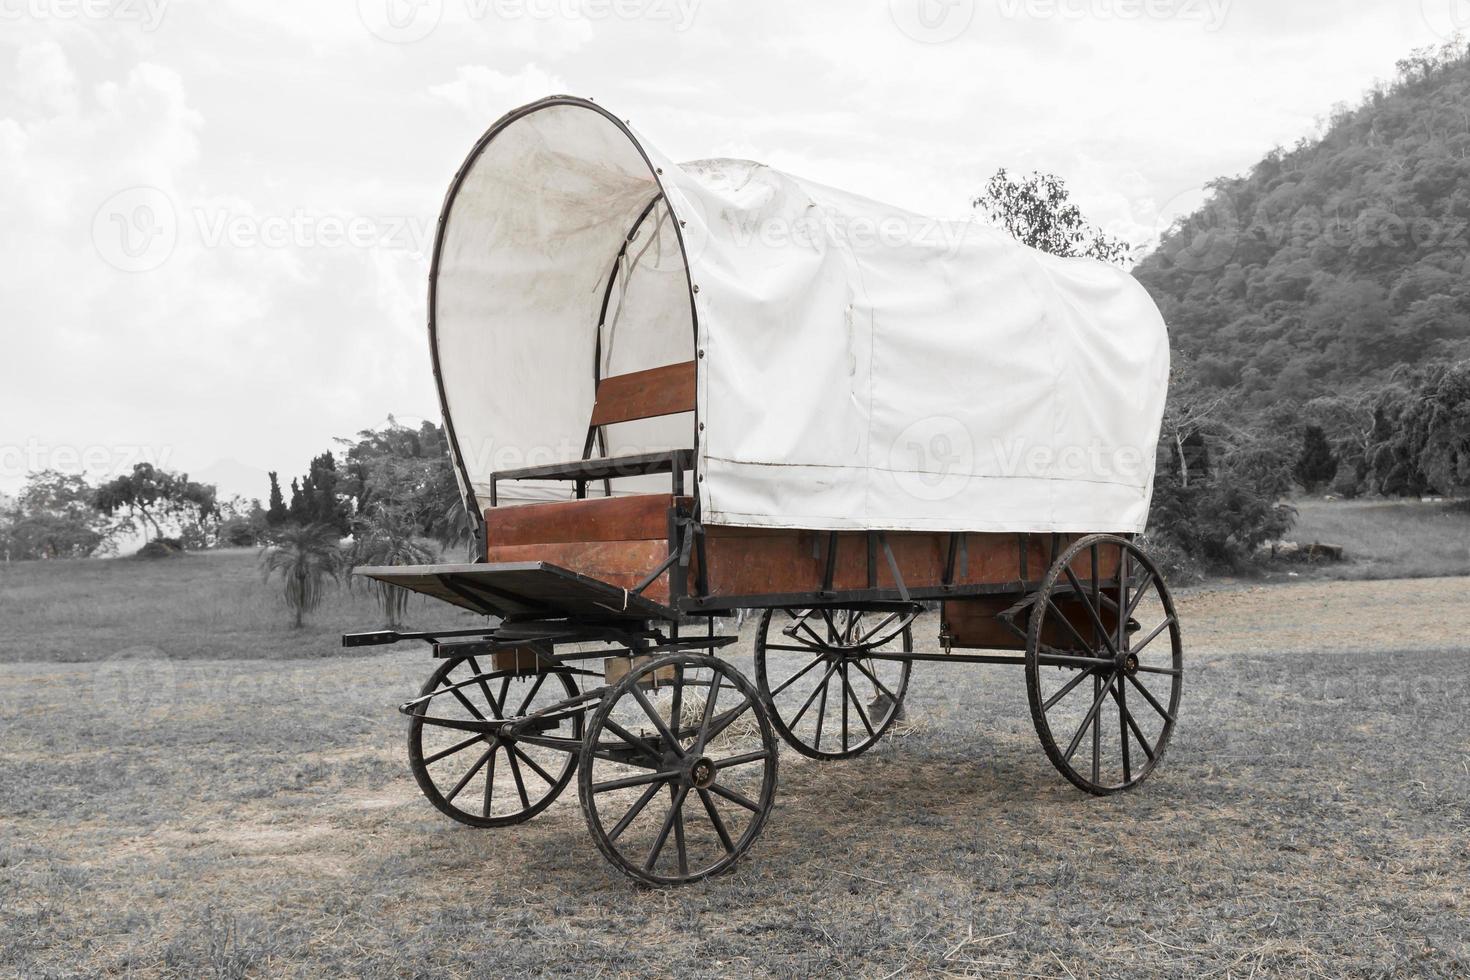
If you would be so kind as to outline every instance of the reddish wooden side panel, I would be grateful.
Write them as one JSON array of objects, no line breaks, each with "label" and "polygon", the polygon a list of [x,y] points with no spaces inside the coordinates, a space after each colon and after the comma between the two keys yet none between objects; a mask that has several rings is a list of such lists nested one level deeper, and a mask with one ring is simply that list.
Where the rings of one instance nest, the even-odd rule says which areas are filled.
[{"label": "reddish wooden side panel", "polygon": [[[547,562],[625,589],[633,589],[668,556],[668,542],[665,537],[650,540],[555,542],[491,547],[487,549],[487,562]],[[667,603],[669,598],[668,574],[664,573],[644,591],[643,595],[656,602]]]},{"label": "reddish wooden side panel", "polygon": [[[634,496],[599,498],[492,508],[485,512],[487,540],[492,547],[511,546],[523,544],[655,539],[668,539],[668,510],[674,505],[674,498],[666,493]],[[680,498],[686,505],[690,498]]]},{"label": "reddish wooden side panel", "polygon": [[694,360],[607,378],[599,383],[590,425],[597,426],[694,411],[696,407],[696,366]]},{"label": "reddish wooden side panel", "polygon": [[[721,597],[817,591],[822,588],[827,558],[829,532],[779,529],[755,529],[709,526],[706,546],[710,595]],[[964,535],[965,547],[956,554],[955,585],[1003,585],[1017,582],[1021,573],[1021,553],[1024,541],[1026,577],[1034,582],[1044,575],[1051,561],[1051,534],[1007,534],[971,533]],[[945,532],[888,532],[885,537],[907,588],[929,588],[943,585],[951,536]],[[834,567],[833,588],[836,592],[868,588],[868,535],[851,531],[837,534],[837,557]],[[896,587],[885,552],[879,545],[876,555],[876,581],[879,588]],[[1073,567],[1080,572],[1086,564],[1088,577],[1091,573],[1085,553]],[[1065,549],[1077,536],[1061,535],[1060,547]],[[1102,567],[1101,574],[1112,575],[1113,567]]]}]

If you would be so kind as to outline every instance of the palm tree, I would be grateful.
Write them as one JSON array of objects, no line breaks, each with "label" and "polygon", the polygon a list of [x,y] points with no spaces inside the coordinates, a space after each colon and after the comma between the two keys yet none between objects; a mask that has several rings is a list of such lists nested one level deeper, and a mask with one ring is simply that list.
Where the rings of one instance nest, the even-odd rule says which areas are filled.
[{"label": "palm tree", "polygon": [[[403,512],[391,506],[379,505],[360,515],[354,522],[354,541],[348,560],[351,567],[368,566],[392,566],[434,564],[439,560],[438,554],[415,536],[415,527]],[[403,623],[406,607],[412,593],[404,589],[371,579],[355,579],[373,596],[383,613],[385,628],[395,628]]]},{"label": "palm tree", "polygon": [[261,553],[261,564],[266,581],[275,573],[281,574],[283,599],[294,616],[293,628],[302,628],[304,616],[316,610],[323,601],[327,579],[337,582],[344,565],[344,556],[339,544],[336,530],[326,525],[316,524],[302,527],[290,526],[278,529],[272,534],[272,541]]}]

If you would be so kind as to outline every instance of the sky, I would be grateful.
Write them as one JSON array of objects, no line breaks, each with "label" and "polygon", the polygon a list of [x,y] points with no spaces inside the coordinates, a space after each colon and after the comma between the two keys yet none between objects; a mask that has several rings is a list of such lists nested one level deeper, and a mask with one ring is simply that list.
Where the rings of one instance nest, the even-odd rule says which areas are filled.
[{"label": "sky", "polygon": [[1336,103],[1354,103],[1404,55],[1470,28],[1469,0],[520,0],[0,0],[0,492],[15,490],[31,469],[85,470],[94,480],[147,460],[218,484],[225,495],[265,496],[265,470],[294,475],[339,438],[388,420],[439,419],[425,333],[428,254],[444,191],[475,139],[506,110],[551,93],[594,97],[675,160],[742,157],[923,213],[959,218],[996,168],[1060,174],[1088,217],[1141,247],[1202,200],[1206,181],[1245,170],[1273,146],[1315,134]]}]

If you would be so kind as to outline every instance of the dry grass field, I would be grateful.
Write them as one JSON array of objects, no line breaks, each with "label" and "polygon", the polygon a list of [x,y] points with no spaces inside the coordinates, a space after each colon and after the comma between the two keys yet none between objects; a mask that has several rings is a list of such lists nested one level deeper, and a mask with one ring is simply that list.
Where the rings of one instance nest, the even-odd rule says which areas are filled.
[{"label": "dry grass field", "polygon": [[[290,619],[280,598],[279,579],[263,582],[255,549],[243,549],[191,554],[164,560],[116,559],[13,563],[0,562],[0,621],[8,626],[0,642],[0,661],[98,661],[122,657],[291,659],[339,655],[341,632],[373,628],[381,615],[365,593],[343,587],[330,592],[324,605],[299,632],[287,628]],[[476,625],[480,620],[444,605],[435,608],[415,599],[410,614],[434,624]]]},{"label": "dry grass field", "polygon": [[1470,668],[1470,579],[1205,588],[1182,598],[1188,661],[1181,723],[1164,766],[1139,792],[1102,800],[1082,796],[1051,769],[1032,732],[1018,669],[916,665],[906,727],[862,759],[820,764],[783,752],[776,808],[761,840],[731,875],[672,892],[638,889],[612,871],[592,847],[573,789],[531,824],[487,832],[450,823],[421,799],[404,763],[404,722],[393,706],[416,690],[433,665],[422,647],[335,658],[337,630],[374,624],[368,603],[341,596],[301,635],[284,629],[246,554],[164,562],[5,570],[0,684],[0,976],[271,976],[764,975],[1115,977],[1466,976],[1470,969]]},{"label": "dry grass field", "polygon": [[1394,578],[1457,575],[1470,575],[1470,501],[1427,503],[1416,501],[1329,501],[1318,499],[1297,500],[1297,522],[1288,537],[1304,544],[1317,542],[1343,545],[1347,550],[1347,562],[1296,570],[1315,577],[1339,578]]}]

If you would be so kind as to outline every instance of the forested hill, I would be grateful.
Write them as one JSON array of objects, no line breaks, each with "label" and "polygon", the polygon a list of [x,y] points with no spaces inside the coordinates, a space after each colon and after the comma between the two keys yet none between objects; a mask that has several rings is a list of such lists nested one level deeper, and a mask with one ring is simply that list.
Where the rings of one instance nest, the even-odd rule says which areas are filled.
[{"label": "forested hill", "polygon": [[1193,363],[1195,378],[1203,386],[1236,389],[1245,408],[1262,408],[1286,400],[1301,401],[1384,378],[1394,366],[1456,359],[1470,354],[1470,54],[1463,43],[1416,54],[1399,63],[1398,78],[1371,91],[1357,108],[1338,108],[1320,137],[1273,151],[1242,176],[1216,180],[1205,207],[1177,224],[1134,271],[1162,308],[1177,350]]}]

